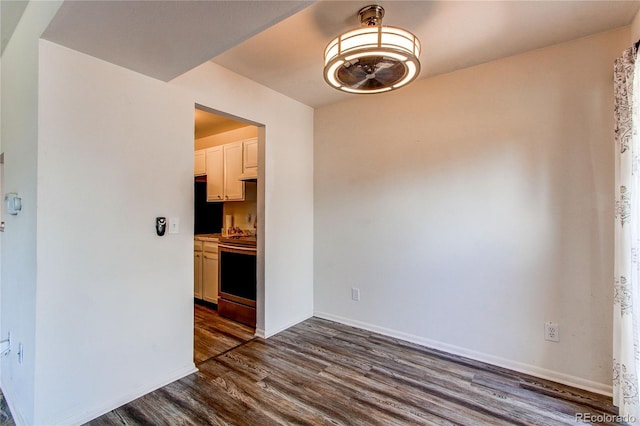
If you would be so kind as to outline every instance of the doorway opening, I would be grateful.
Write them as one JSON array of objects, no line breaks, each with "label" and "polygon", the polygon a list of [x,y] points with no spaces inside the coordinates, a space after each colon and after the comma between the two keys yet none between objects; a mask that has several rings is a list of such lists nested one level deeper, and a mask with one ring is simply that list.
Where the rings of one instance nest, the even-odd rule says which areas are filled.
[{"label": "doorway opening", "polygon": [[[233,341],[221,345],[222,338],[216,337],[216,327],[240,329],[242,338],[237,344],[245,343],[247,334],[262,336],[264,328],[264,245],[262,240],[264,217],[264,152],[265,126],[196,103],[194,110],[194,304],[194,356],[196,363],[229,349]],[[242,296],[237,298],[235,287]],[[241,257],[243,262],[236,262]]]}]

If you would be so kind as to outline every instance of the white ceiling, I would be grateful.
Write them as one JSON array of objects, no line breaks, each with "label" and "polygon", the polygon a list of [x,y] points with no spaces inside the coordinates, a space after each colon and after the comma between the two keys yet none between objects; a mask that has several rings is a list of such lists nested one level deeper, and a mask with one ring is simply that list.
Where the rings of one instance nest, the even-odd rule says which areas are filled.
[{"label": "white ceiling", "polygon": [[199,108],[195,108],[194,120],[195,124],[194,129],[194,135],[195,139],[206,137],[212,135],[226,132],[248,126],[249,124],[245,122],[241,122],[230,118],[203,110]]},{"label": "white ceiling", "polygon": [[0,3],[0,52],[3,52],[25,9],[28,3],[27,1],[12,1],[2,0]]},{"label": "white ceiling", "polygon": [[[420,79],[483,63],[508,56],[630,24],[640,5],[637,1],[382,1],[372,3],[382,5],[385,9],[383,24],[404,28],[414,33],[422,41],[421,70]],[[357,11],[372,1],[320,1],[216,57],[212,61],[311,106],[317,107],[359,95],[343,94],[327,86],[322,75],[324,49],[329,41],[340,33],[359,26]]]},{"label": "white ceiling", "polygon": [[42,37],[48,40],[135,71],[166,81],[172,79],[197,66],[309,5],[310,1],[211,1],[131,0],[123,1],[101,0],[67,1],[62,5]]},{"label": "white ceiling", "polygon": [[380,4],[386,9],[384,24],[402,27],[415,33],[422,41],[422,78],[448,72],[568,40],[630,24],[640,6],[639,1],[453,1],[319,1],[306,8],[309,2],[293,1],[66,1],[43,36],[49,40],[148,75],[167,81],[211,58],[214,62],[308,105],[316,107],[358,96],[341,93],[327,86],[322,78],[323,50],[327,43],[339,33],[358,26],[357,11],[368,4]]}]

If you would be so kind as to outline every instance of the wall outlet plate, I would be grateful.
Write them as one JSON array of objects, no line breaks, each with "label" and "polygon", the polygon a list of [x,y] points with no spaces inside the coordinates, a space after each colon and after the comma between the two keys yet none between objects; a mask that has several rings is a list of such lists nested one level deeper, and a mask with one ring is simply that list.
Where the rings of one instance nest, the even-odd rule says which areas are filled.
[{"label": "wall outlet plate", "polygon": [[545,335],[544,333],[545,340],[555,342],[559,342],[559,328],[558,324],[550,321],[545,323]]}]

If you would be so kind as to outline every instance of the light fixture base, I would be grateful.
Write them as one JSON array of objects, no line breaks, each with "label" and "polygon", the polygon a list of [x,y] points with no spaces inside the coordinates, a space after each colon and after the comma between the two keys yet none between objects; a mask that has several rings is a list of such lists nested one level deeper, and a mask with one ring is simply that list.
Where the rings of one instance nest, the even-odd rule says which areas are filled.
[{"label": "light fixture base", "polygon": [[377,5],[369,5],[359,10],[358,15],[360,17],[360,21],[363,26],[370,26],[381,25],[382,19],[384,16],[384,7]]}]

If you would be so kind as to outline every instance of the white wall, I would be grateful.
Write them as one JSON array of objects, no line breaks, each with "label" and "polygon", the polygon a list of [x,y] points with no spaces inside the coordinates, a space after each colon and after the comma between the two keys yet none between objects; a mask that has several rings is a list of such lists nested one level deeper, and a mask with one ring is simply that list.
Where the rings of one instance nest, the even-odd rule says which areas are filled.
[{"label": "white wall", "polygon": [[258,294],[257,333],[269,336],[311,316],[313,311],[313,112],[311,108],[231,72],[211,62],[207,62],[169,83],[188,92],[195,103],[260,124],[265,125],[265,145],[261,146],[259,174],[258,193],[264,190],[265,198],[258,198],[258,214],[264,218],[262,229],[258,228]]},{"label": "white wall", "polygon": [[[397,92],[373,97],[363,97],[315,110],[315,312],[319,315],[599,391],[610,391],[613,216],[613,93],[612,62],[628,44],[630,30],[626,28],[546,48],[418,82]],[[549,320],[559,322],[561,342],[543,341],[543,323]],[[351,301],[351,287],[361,288],[361,302]]]},{"label": "white wall", "polygon": [[[195,371],[192,356],[193,341],[192,256],[193,219],[193,104],[190,98],[164,83],[42,40],[40,44],[37,245],[37,331],[35,421],[40,424],[72,423],[90,419],[92,414],[112,408],[147,391]],[[158,237],[155,232],[156,216],[180,218],[181,233]]]},{"label": "white wall", "polygon": [[[4,330],[2,327],[2,255],[2,247],[3,233],[0,232],[0,333]],[[4,220],[4,211],[3,202],[4,196],[3,185],[4,177],[3,170],[4,166],[0,163],[0,221]],[[0,129],[2,128],[2,110],[1,106],[2,102],[2,58],[0,55]],[[0,130],[0,155],[3,153],[2,140],[2,131]],[[2,364],[0,361],[0,389],[2,385]],[[1,334],[0,335],[0,340],[3,339]]]},{"label": "white wall", "polygon": [[[4,192],[16,192],[22,197],[23,210],[19,215],[6,217],[6,232],[2,235],[1,326],[0,336],[6,338],[8,331],[12,333],[13,347],[9,356],[0,358],[2,365],[1,387],[10,405],[14,418],[18,424],[34,424],[34,382],[35,360],[33,354],[35,343],[36,263],[36,212],[37,182],[36,178],[37,156],[36,152],[38,132],[37,124],[38,68],[38,38],[62,2],[30,2],[2,56],[2,126],[1,130],[2,148],[5,154],[4,181]],[[25,349],[24,363],[18,364],[17,347],[21,342]]]},{"label": "white wall", "polygon": [[[29,140],[21,144],[6,143],[7,159],[14,158],[14,150],[26,158],[9,172],[25,202],[25,210],[14,222],[25,221],[24,227],[9,223],[16,233],[6,233],[5,255],[4,266],[16,261],[21,267],[7,270],[9,297],[2,296],[3,303],[18,303],[2,312],[13,332],[25,345],[25,365],[2,374],[9,402],[23,410],[22,424],[74,424],[86,421],[166,383],[193,371],[192,233],[193,225],[193,107],[198,103],[266,125],[266,146],[262,146],[261,184],[267,195],[257,203],[265,224],[259,246],[261,258],[259,333],[269,336],[313,314],[313,113],[312,109],[208,63],[169,85],[42,40],[38,64],[37,45],[29,46],[28,90],[19,86],[7,91],[29,106],[24,115],[29,121],[15,121],[32,132]],[[153,219],[160,216],[181,218],[181,234],[156,237]],[[3,141],[10,141],[12,127],[3,132]],[[3,67],[3,78],[12,77],[14,71]]]}]

